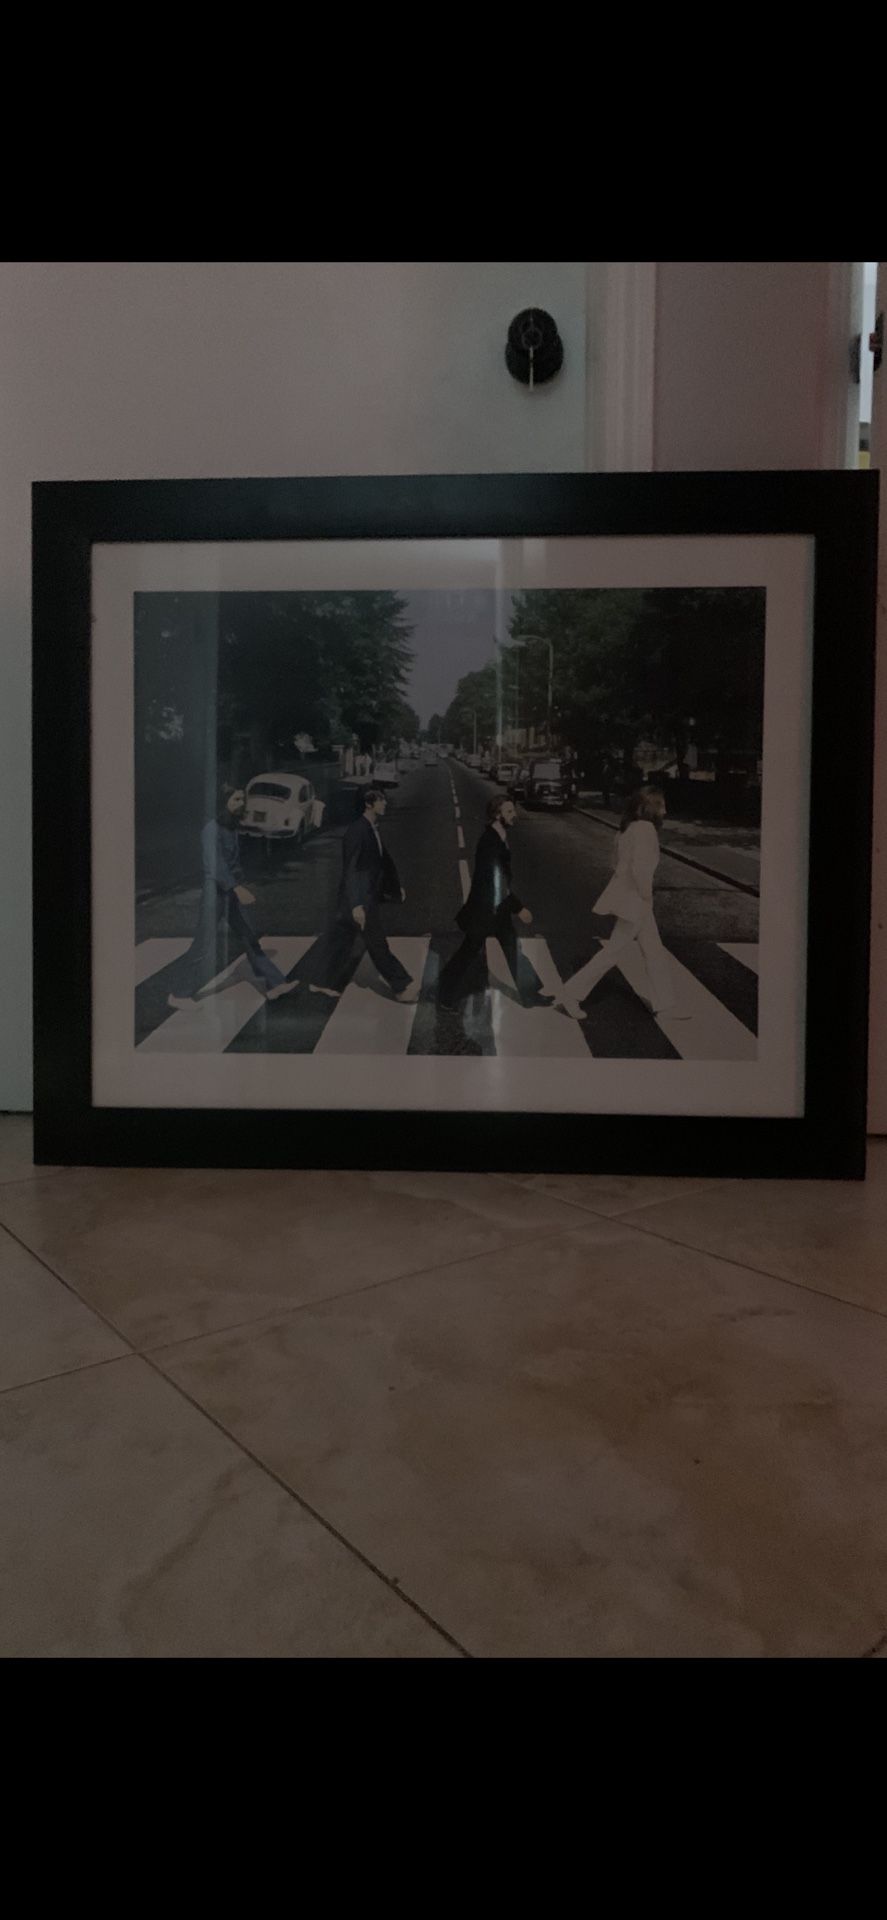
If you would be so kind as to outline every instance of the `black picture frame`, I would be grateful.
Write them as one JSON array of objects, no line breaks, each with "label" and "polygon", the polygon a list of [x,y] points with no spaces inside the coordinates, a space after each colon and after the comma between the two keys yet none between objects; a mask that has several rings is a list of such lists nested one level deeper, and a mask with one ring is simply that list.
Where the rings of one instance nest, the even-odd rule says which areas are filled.
[{"label": "black picture frame", "polygon": [[[414,1168],[597,1172],[708,1176],[862,1178],[865,1164],[877,500],[876,473],[746,472],[642,475],[431,476],[35,483],[33,490],[33,609],[35,1156],[36,1164]],[[803,535],[813,541],[815,560],[804,1113],[794,1118],[643,1114],[309,1111],[96,1107],[91,1091],[91,557],[95,543],[540,538],[566,535],[647,536]]]}]

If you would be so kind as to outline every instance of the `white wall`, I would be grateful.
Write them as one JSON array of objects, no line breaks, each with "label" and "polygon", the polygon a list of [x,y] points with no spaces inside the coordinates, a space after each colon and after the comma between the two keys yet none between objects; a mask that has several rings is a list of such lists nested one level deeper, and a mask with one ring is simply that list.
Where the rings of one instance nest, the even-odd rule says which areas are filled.
[{"label": "white wall", "polygon": [[[63,479],[582,469],[585,461],[585,265],[578,263],[5,263],[0,265],[0,819],[0,1110],[31,1104],[29,751],[30,481]],[[503,351],[509,322],[525,305],[545,305],[556,317],[566,350],[563,375],[531,396],[506,373]],[[64,955],[59,955],[59,991],[64,992]]]},{"label": "white wall", "polygon": [[872,423],[873,389],[873,356],[867,344],[875,326],[877,306],[876,294],[877,290],[878,262],[864,262],[863,267],[863,289],[860,325],[862,338],[859,416],[861,422]]},{"label": "white wall", "polygon": [[845,464],[846,413],[853,406],[858,420],[858,392],[849,386],[849,325],[850,271],[824,263],[660,263],[657,273],[653,463],[656,470],[808,468]]},{"label": "white wall", "polygon": [[[349,472],[570,471],[586,466],[673,469],[804,467],[843,464],[847,421],[847,321],[842,268],[826,263],[42,263],[0,265],[0,818],[0,1109],[30,1103],[29,485],[32,479],[258,475]],[[509,378],[502,362],[508,322],[529,303],[550,308],[566,342],[564,374],[531,396]]]}]

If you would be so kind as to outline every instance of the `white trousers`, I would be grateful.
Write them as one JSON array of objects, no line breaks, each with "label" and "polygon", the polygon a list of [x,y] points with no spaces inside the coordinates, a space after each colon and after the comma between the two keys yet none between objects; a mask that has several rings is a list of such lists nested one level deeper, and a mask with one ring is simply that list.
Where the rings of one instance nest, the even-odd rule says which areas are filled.
[{"label": "white trousers", "polygon": [[571,1001],[583,1001],[597,983],[612,966],[618,964],[620,955],[635,942],[643,959],[650,988],[649,998],[655,1013],[667,1011],[674,1004],[674,988],[668,954],[661,939],[651,905],[639,922],[617,918],[612,934],[595,956],[565,983],[565,993]]}]

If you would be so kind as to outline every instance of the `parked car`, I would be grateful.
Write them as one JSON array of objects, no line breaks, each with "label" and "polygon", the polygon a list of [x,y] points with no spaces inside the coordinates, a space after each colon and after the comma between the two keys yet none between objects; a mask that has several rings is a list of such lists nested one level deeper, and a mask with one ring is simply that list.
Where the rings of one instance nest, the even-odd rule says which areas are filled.
[{"label": "parked car", "polygon": [[318,800],[313,785],[300,774],[281,772],[262,773],[249,781],[245,791],[245,806],[239,830],[250,838],[268,841],[302,841],[311,830],[321,825],[325,804]]},{"label": "parked car", "polygon": [[519,763],[512,761],[500,761],[494,772],[494,777],[499,785],[503,786],[510,790],[520,771]]},{"label": "parked car", "polygon": [[476,753],[466,753],[463,757],[465,765],[470,769],[480,771],[482,766],[482,754]]},{"label": "parked car", "polygon": [[559,759],[549,759],[531,761],[526,772],[526,781],[519,796],[528,808],[532,807],[569,809],[574,805],[575,791],[572,775],[564,769]]}]

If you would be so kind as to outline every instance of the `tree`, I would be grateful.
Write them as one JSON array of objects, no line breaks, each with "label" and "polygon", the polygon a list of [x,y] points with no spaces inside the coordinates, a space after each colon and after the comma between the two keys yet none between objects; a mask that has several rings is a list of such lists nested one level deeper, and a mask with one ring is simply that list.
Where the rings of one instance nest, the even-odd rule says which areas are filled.
[{"label": "tree", "polygon": [[247,728],[266,747],[299,731],[308,731],[320,747],[355,734],[364,749],[396,732],[407,710],[403,690],[412,658],[409,627],[403,617],[407,603],[392,592],[239,594],[220,597],[220,618],[224,639],[220,662],[220,686],[225,718],[233,728]]},{"label": "tree", "polygon": [[350,593],[198,592],[138,594],[135,607],[136,804],[141,848],[158,837],[163,820],[168,840],[191,845],[201,823],[215,807],[217,780],[221,773],[242,781],[293,752],[295,735],[305,733],[320,750],[356,732],[363,748],[418,727],[418,719],[403,697],[412,655],[405,601],[393,592]]},{"label": "tree", "polygon": [[648,592],[638,634],[639,651],[644,661],[644,704],[651,716],[652,737],[674,747],[679,764],[684,764],[691,734],[703,746],[723,751],[740,750],[757,755],[762,747],[765,598],[762,588],[665,589]]},{"label": "tree", "polygon": [[757,588],[531,590],[516,596],[510,628],[512,647],[504,649],[503,670],[512,682],[519,670],[507,657],[518,653],[523,724],[540,726],[547,711],[550,643],[553,663],[553,710],[559,738],[587,758],[618,751],[628,772],[638,743],[650,740],[684,760],[690,731],[702,744],[760,752],[763,691],[764,594]]},{"label": "tree", "polygon": [[396,739],[411,742],[417,740],[420,734],[420,722],[418,714],[406,701],[402,701],[393,725],[393,735]]},{"label": "tree", "polygon": [[512,645],[503,650],[503,678],[509,687],[519,682],[520,725],[539,729],[547,722],[549,674],[551,668],[553,728],[563,744],[568,744],[586,759],[617,748],[629,754],[638,734],[633,663],[633,645],[644,603],[643,590],[560,589],[526,591],[515,598],[510,626]]},{"label": "tree", "polygon": [[327,681],[333,688],[345,731],[356,734],[364,751],[398,731],[398,719],[405,707],[403,691],[413,656],[409,638],[412,629],[403,620],[406,602],[390,591],[335,596],[341,604],[334,629],[328,634],[324,658]]},{"label": "tree", "polygon": [[499,703],[496,665],[492,663],[463,677],[458,681],[456,693],[443,718],[443,738],[471,749],[476,741],[495,737],[499,729]]}]

